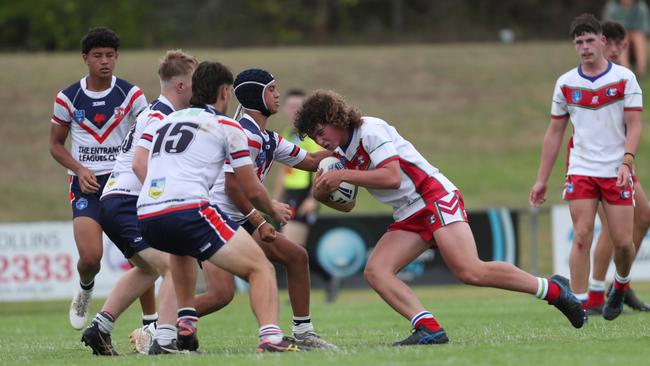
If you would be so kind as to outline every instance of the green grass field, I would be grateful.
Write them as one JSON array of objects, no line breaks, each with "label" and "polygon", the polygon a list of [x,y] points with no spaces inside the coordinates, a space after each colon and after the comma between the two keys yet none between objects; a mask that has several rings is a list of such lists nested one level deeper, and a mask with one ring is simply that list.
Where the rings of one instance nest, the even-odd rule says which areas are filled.
[{"label": "green grass field", "polygon": [[[335,304],[324,304],[322,291],[314,291],[312,314],[317,331],[341,348],[337,351],[314,351],[302,354],[256,354],[256,324],[250,311],[247,295],[237,295],[234,302],[220,312],[201,319],[199,323],[201,347],[206,355],[147,357],[131,353],[127,335],[139,322],[139,309],[135,305],[118,321],[112,342],[124,356],[117,358],[103,358],[95,356],[79,342],[81,333],[73,330],[67,320],[67,302],[27,303],[0,303],[0,316],[6,329],[0,339],[0,364],[5,365],[173,365],[190,362],[194,365],[247,365],[255,363],[273,365],[520,365],[643,365],[648,363],[650,334],[650,314],[626,312],[613,322],[593,317],[583,329],[575,330],[560,312],[531,296],[458,285],[415,289],[426,307],[433,312],[448,332],[451,342],[447,345],[398,348],[389,347],[392,341],[408,336],[409,323],[397,315],[371,290],[344,290]],[[282,293],[281,326],[288,331],[291,317],[286,293]],[[636,284],[637,291],[646,299],[650,298],[650,284]],[[101,300],[94,300],[91,308],[93,315],[101,305]]]}]

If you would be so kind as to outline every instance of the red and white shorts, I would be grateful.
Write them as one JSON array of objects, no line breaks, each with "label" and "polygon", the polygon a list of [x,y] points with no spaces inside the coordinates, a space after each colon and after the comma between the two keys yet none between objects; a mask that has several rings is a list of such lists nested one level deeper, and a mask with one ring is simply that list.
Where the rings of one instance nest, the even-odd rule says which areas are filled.
[{"label": "red and white shorts", "polygon": [[569,175],[566,179],[563,191],[563,199],[567,200],[588,199],[597,199],[613,205],[634,206],[634,190],[633,185],[637,179],[633,177],[629,183],[622,187],[616,185],[617,178],[603,178],[575,175]]},{"label": "red and white shorts", "polygon": [[401,230],[414,232],[420,235],[425,242],[431,242],[433,239],[433,233],[439,229],[454,222],[469,222],[464,207],[463,199],[459,191],[453,191],[438,199],[427,199],[426,195],[422,198],[426,201],[426,206],[404,220],[395,222],[389,225],[388,231],[394,231]]}]

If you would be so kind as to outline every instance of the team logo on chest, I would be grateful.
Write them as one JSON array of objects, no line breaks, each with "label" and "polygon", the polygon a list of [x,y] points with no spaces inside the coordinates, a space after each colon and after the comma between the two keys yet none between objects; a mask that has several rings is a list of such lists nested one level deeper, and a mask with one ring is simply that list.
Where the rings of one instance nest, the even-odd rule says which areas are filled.
[{"label": "team logo on chest", "polygon": [[125,114],[125,109],[122,107],[116,107],[114,110],[114,115],[116,120],[120,120],[120,119],[124,118]]},{"label": "team logo on chest", "polygon": [[596,95],[592,96],[591,104],[593,104],[591,105],[597,104],[599,103],[599,99],[597,95]]},{"label": "team logo on chest", "polygon": [[572,101],[575,102],[579,102],[582,98],[582,91],[580,90],[576,90],[572,91]]},{"label": "team logo on chest", "polygon": [[619,91],[615,88],[607,88],[605,94],[606,96],[611,98],[617,96],[618,92]]},{"label": "team logo on chest", "polygon": [[149,196],[155,199],[157,199],[161,197],[164,192],[165,186],[165,178],[159,178],[157,179],[152,179],[150,186],[149,192]]},{"label": "team logo on chest", "polygon": [[79,123],[84,121],[85,119],[85,110],[81,109],[80,109],[73,111],[73,119],[74,121]]}]

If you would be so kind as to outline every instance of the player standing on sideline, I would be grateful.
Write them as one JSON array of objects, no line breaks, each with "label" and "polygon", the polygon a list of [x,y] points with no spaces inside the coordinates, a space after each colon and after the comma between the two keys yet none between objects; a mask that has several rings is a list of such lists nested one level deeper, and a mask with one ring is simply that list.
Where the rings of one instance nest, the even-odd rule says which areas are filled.
[{"label": "player standing on sideline", "polygon": [[[309,226],[316,222],[319,203],[311,196],[311,186],[313,178],[313,172],[296,169],[290,166],[285,166],[278,173],[275,185],[274,198],[289,204],[293,212],[292,218],[286,225],[281,228],[281,232],[291,241],[305,247],[309,231]],[[283,106],[286,115],[292,123],[306,96],[304,91],[297,89],[291,89],[286,94]],[[301,139],[292,126],[281,133],[282,137],[310,153],[322,150],[311,138]]]},{"label": "player standing on sideline", "polygon": [[196,350],[198,346],[196,323],[199,317],[194,307],[194,297],[196,278],[196,259],[207,261],[249,281],[251,306],[258,321],[260,341],[257,352],[281,352],[302,350],[292,342],[283,338],[282,332],[278,325],[278,291],[273,267],[264,257],[262,251],[251,237],[216,206],[208,204],[209,189],[222,171],[225,159],[229,160],[243,192],[261,210],[270,214],[284,224],[290,215],[289,206],[271,201],[266,190],[253,172],[246,136],[238,123],[224,115],[231,99],[233,78],[231,72],[220,63],[202,62],[195,71],[192,80],[192,107],[171,114],[161,124],[147,128],[138,144],[151,147],[147,166],[133,169],[144,184],[137,203],[138,217],[142,234],[152,247],[171,253],[170,264],[178,305],[178,344],[181,349]]},{"label": "player standing on sideline", "polygon": [[[143,92],[137,87],[112,75],[118,57],[119,39],[113,31],[104,27],[90,29],[81,41],[82,57],[88,68],[88,75],[57,94],[55,102],[50,135],[50,152],[56,161],[68,169],[70,177],[70,198],[73,215],[73,227],[75,240],[79,254],[77,268],[80,278],[80,287],[76,292],[71,303],[69,315],[72,327],[79,330],[85,325],[94,284],[94,279],[100,268],[103,251],[102,229],[98,222],[101,192],[113,167],[123,141],[136,117],[147,105]],[[69,133],[72,137],[71,151],[66,150],[65,143]]]},{"label": "player standing on sideline", "polygon": [[[589,292],[586,307],[588,314],[593,315],[601,314],[605,299],[605,281],[608,268],[613,256],[613,245],[610,238],[607,223],[602,204],[598,207],[598,215],[601,221],[601,231],[598,238],[594,253],[592,276],[589,282]],[[647,196],[637,178],[633,175],[634,185],[634,196],[635,200],[634,215],[633,241],[635,245],[635,251],[637,254],[650,225],[650,205]],[[619,58],[626,48],[626,32],[624,27],[619,23],[611,21],[602,22],[603,34],[606,39],[605,57],[613,63],[620,64]],[[637,297],[631,286],[624,296],[624,303],[635,310],[644,311],[650,311],[650,307]]]},{"label": "player standing on sideline", "polygon": [[529,200],[531,205],[536,207],[544,202],[548,179],[558,154],[567,125],[570,117],[574,129],[563,198],[568,200],[574,229],[574,236],[569,261],[572,290],[586,301],[590,268],[590,250],[597,207],[601,200],[607,218],[609,234],[613,244],[616,269],[614,288],[603,308],[603,317],[608,320],[613,320],[622,312],[623,298],[629,287],[630,279],[629,275],[635,252],[632,236],[634,215],[634,195],[632,181],[634,158],[639,145],[641,128],[642,93],[634,75],[630,70],[606,60],[604,56],[605,41],[599,21],[591,14],[584,14],[575,18],[571,25],[571,33],[576,50],[581,59],[580,65],[561,76],[557,81],[553,95],[550,123],[545,134],[538,177],[530,192]]},{"label": "player standing on sideline", "polygon": [[411,322],[414,329],[411,336],[393,345],[441,344],[449,341],[447,334],[430,312],[425,309],[412,290],[396,276],[397,272],[428,249],[437,248],[451,271],[465,283],[477,286],[493,287],[532,294],[558,308],[577,329],[584,324],[582,305],[573,295],[567,285],[567,279],[557,275],[549,279],[535,277],[507,262],[484,262],[478,256],[475,241],[468,223],[460,192],[438,169],[430,165],[410,143],[398,134],[395,128],[378,118],[364,117],[354,108],[348,106],[340,96],[330,91],[319,91],[307,98],[295,121],[296,130],[302,135],[308,135],[326,149],[334,152],[343,162],[345,169],[318,173],[314,181],[314,197],[329,206],[344,211],[352,209],[352,203],[340,204],[329,201],[328,194],[336,190],[342,181],[365,187],[376,199],[393,207],[394,222],[372,250],[363,275],[373,289],[396,311]]},{"label": "player standing on sideline", "polygon": [[[146,333],[155,335],[151,354],[170,353],[177,353],[175,324],[176,316],[176,303],[172,280],[167,270],[169,255],[150,247],[142,237],[138,225],[136,204],[142,185],[133,171],[134,158],[137,144],[144,130],[150,125],[154,125],[176,110],[187,108],[192,94],[192,74],[198,63],[195,58],[179,50],[168,51],[160,63],[158,70],[162,94],[155,100],[140,114],[123,143],[121,151],[101,197],[100,224],[109,237],[135,267],[126,272],[117,282],[100,311],[83,334],[82,341],[93,349],[93,353],[101,355],[118,355],[111,343],[111,333],[118,317],[132,304],[134,300],[152,286],[157,278],[162,275],[164,279],[160,291],[161,318],[157,327],[153,326],[154,332]],[[143,163],[135,161],[135,165]],[[145,328],[150,330],[152,326]]]},{"label": "player standing on sideline", "polygon": [[[216,205],[249,233],[263,250],[269,260],[280,263],[286,266],[289,296],[293,311],[292,330],[293,336],[298,344],[312,348],[334,348],[334,346],[321,338],[314,330],[310,314],[310,278],[308,253],[305,248],[289,240],[282,234],[275,231],[256,210],[240,189],[239,180],[235,178],[231,166],[227,163],[224,167],[224,173],[219,175],[210,192],[210,202]],[[321,159],[332,154],[325,151],[310,153],[283,138],[277,133],[266,129],[269,117],[278,112],[280,95],[273,75],[263,69],[246,69],[238,74],[234,82],[235,95],[246,112],[239,121],[247,137],[248,148],[259,182],[263,182],[275,161],[303,170],[315,172]],[[215,271],[207,265],[208,271]]]}]

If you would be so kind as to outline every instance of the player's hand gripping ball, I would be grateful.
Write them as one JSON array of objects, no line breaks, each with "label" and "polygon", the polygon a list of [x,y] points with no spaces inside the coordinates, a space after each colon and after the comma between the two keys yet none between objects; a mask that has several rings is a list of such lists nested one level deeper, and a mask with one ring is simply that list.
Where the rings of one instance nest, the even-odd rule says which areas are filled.
[{"label": "player's hand gripping ball", "polygon": [[[356,199],[357,191],[357,186],[346,182],[342,182],[337,189],[329,194],[329,200],[334,202],[341,203],[348,203],[353,201]],[[341,170],[345,168],[342,163],[337,157],[327,157],[320,161],[318,169],[322,171],[323,174],[331,170]]]}]

